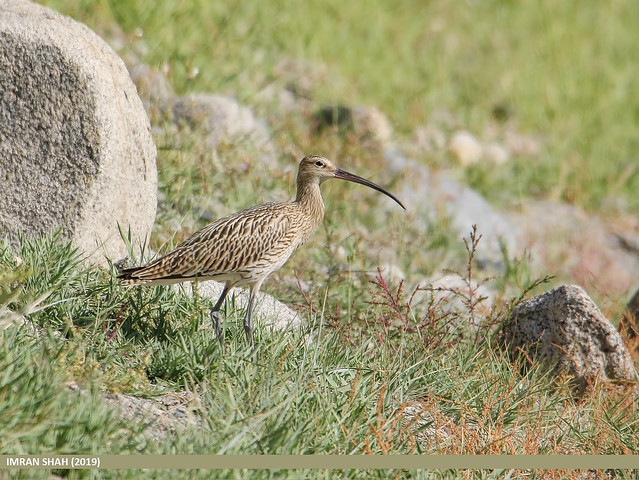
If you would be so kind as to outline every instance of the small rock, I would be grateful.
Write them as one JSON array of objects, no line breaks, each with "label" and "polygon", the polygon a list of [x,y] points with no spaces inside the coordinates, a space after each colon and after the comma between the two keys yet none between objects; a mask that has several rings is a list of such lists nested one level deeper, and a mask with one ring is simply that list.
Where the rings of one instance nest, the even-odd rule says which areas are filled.
[{"label": "small rock", "polygon": [[65,382],[64,385],[65,389],[69,390],[70,391],[74,391],[79,392],[80,390],[80,388],[76,381],[69,381],[67,382]]},{"label": "small rock", "polygon": [[639,257],[634,244],[639,245],[639,236],[632,225],[616,225],[607,219],[586,211],[577,206],[559,202],[546,200],[540,201],[528,200],[517,208],[505,213],[517,236],[518,244],[529,253],[537,271],[549,271],[558,276],[571,279],[571,283],[576,283],[587,289],[595,289],[603,295],[614,298],[623,295],[639,281]]},{"label": "small rock", "polygon": [[581,286],[564,285],[547,292],[522,303],[513,313],[512,317],[504,323],[500,340],[509,347],[510,354],[514,357],[520,356],[520,349],[526,353],[526,358],[533,362],[540,362],[552,369],[555,376],[564,370],[575,378],[579,392],[583,392],[588,384],[597,379],[612,381],[630,382],[635,380],[635,372],[632,359],[619,333],[603,315]]},{"label": "small rock", "polygon": [[348,254],[346,248],[342,245],[338,245],[334,252],[334,257],[337,262],[339,262],[344,263],[348,261]]},{"label": "small rock", "polygon": [[[402,414],[402,423],[407,427],[415,431],[415,439],[421,444],[424,451],[428,451],[433,448],[433,444],[438,445],[443,444],[451,439],[450,427],[446,424],[454,425],[454,421],[451,417],[440,424],[437,424],[442,421],[441,415],[434,416],[431,408],[418,401],[407,402]],[[469,428],[475,429],[473,425],[466,425]]]},{"label": "small rock", "polygon": [[470,133],[466,131],[457,131],[451,138],[449,144],[449,149],[459,161],[462,166],[468,166],[476,163],[481,159],[483,152],[482,144]]},{"label": "small rock", "polygon": [[468,311],[467,301],[477,302],[475,307],[480,315],[488,316],[490,314],[496,293],[485,285],[481,285],[474,280],[470,280],[470,286],[467,280],[459,275],[455,274],[445,276],[432,282],[430,286],[437,300],[445,299],[445,310]]},{"label": "small rock", "polygon": [[174,122],[185,122],[192,127],[202,128],[207,134],[206,142],[210,148],[215,149],[221,144],[233,144],[248,140],[259,146],[263,146],[268,142],[269,134],[265,123],[257,119],[250,108],[242,105],[236,100],[230,97],[214,94],[198,93],[176,99],[173,108]]},{"label": "small rock", "polygon": [[356,130],[361,138],[372,140],[382,147],[388,146],[392,140],[393,130],[390,122],[386,115],[378,109],[374,107],[363,107],[355,109],[356,126]]},{"label": "small rock", "polygon": [[[136,397],[129,395],[108,393],[104,395],[106,404],[117,408],[121,417],[128,421],[136,423],[140,422],[145,426],[144,434],[156,442],[165,440],[168,435],[181,433],[188,428],[199,428],[203,427],[200,416],[190,412],[188,406],[193,401],[193,395],[186,392],[182,394],[170,394],[150,399]],[[164,401],[167,399],[171,400],[178,397],[180,402]]]},{"label": "small rock", "polygon": [[22,325],[26,323],[26,319],[25,316],[18,312],[13,311],[4,305],[0,305],[0,332],[12,326],[17,325]]},{"label": "small rock", "polygon": [[275,77],[286,85],[286,89],[298,99],[311,100],[314,96],[314,92],[319,85],[324,84],[329,78],[333,78],[334,74],[328,67],[316,62],[311,62],[299,58],[285,57],[276,65],[274,71]]},{"label": "small rock", "polygon": [[342,133],[352,131],[363,141],[372,141],[378,146],[383,148],[391,143],[393,130],[389,120],[380,110],[374,107],[352,107],[340,105],[330,105],[320,108],[313,116],[313,130],[320,132],[326,128],[333,128]]},{"label": "small rock", "polygon": [[285,115],[293,114],[300,109],[298,105],[299,101],[296,95],[288,89],[283,88],[279,88],[273,84],[269,84],[260,91],[253,97],[258,104],[265,105],[272,112],[280,112]]}]

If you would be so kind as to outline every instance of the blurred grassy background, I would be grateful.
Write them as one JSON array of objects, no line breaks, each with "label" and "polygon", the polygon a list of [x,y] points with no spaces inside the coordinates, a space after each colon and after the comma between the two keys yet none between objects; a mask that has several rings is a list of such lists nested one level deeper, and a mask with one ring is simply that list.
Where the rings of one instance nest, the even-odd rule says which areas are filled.
[{"label": "blurred grassy background", "polygon": [[398,134],[408,136],[414,127],[428,123],[438,111],[451,112],[458,126],[479,135],[492,124],[510,122],[520,131],[543,138],[543,150],[534,158],[515,159],[497,170],[491,165],[472,168],[465,178],[491,200],[508,203],[531,196],[559,199],[598,211],[614,206],[622,211],[639,212],[637,158],[639,110],[637,67],[633,57],[639,40],[639,2],[617,0],[608,2],[546,1],[463,1],[383,0],[345,2],[336,0],[239,2],[118,0],[46,0],[41,3],[83,22],[99,32],[116,22],[133,43],[140,36],[146,45],[142,60],[167,72],[177,92],[202,91],[231,93],[250,105],[255,95],[276,78],[275,68],[283,58],[297,58],[321,65],[329,73],[313,93],[317,103],[374,104],[389,116]]}]

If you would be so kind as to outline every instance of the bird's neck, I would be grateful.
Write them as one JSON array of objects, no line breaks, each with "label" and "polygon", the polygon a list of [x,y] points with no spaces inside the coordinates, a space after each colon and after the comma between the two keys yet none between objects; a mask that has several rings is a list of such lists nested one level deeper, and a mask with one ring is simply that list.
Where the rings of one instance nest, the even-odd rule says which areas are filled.
[{"label": "bird's neck", "polygon": [[309,217],[313,219],[315,228],[319,226],[323,220],[325,209],[323,199],[321,195],[319,182],[308,183],[300,182],[297,189],[297,195],[295,201]]}]

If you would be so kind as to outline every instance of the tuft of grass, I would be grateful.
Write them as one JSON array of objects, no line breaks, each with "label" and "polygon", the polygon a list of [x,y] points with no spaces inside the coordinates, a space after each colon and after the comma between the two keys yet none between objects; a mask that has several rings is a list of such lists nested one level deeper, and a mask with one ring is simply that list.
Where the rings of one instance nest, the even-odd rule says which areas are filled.
[{"label": "tuft of grass", "polygon": [[[0,291],[15,290],[13,295],[0,299],[0,311],[21,312],[21,321],[6,325],[0,334],[0,450],[8,454],[25,454],[70,453],[97,454],[107,450],[114,453],[133,452],[139,446],[138,436],[142,430],[141,425],[129,425],[103,403],[99,390],[93,382],[93,371],[86,357],[86,344],[81,337],[73,336],[73,323],[61,322],[58,312],[67,310],[69,303],[81,303],[81,299],[60,295],[69,274],[80,280],[87,267],[80,267],[81,260],[69,244],[59,244],[54,237],[33,242],[22,239],[24,247],[16,252],[4,244],[0,258],[0,270],[5,271],[13,265],[13,273],[0,278]],[[85,393],[81,394],[68,386],[75,380],[85,385]]]}]

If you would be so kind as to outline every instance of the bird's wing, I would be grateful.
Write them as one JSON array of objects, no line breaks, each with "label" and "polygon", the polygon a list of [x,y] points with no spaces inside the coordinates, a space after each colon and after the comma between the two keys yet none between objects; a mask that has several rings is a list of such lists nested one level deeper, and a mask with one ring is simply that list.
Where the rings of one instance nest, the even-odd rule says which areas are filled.
[{"label": "bird's wing", "polygon": [[279,253],[290,252],[296,247],[296,233],[292,227],[291,210],[288,204],[263,204],[220,219],[208,225],[178,245],[174,251],[138,269],[130,269],[132,276],[142,281],[150,281],[165,278],[191,278],[209,276],[244,270],[259,262],[277,261]]}]

